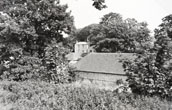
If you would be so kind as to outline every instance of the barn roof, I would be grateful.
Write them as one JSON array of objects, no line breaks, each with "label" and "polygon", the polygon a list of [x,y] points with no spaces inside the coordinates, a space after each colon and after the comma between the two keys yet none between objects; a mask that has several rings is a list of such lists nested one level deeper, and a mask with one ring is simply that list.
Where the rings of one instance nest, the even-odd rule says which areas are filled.
[{"label": "barn roof", "polygon": [[89,54],[81,59],[81,60],[76,63],[76,70],[78,71],[91,72],[102,73],[119,74],[123,75],[125,74],[122,62],[121,61],[121,60],[126,59],[133,60],[135,58],[133,53],[91,53]]}]

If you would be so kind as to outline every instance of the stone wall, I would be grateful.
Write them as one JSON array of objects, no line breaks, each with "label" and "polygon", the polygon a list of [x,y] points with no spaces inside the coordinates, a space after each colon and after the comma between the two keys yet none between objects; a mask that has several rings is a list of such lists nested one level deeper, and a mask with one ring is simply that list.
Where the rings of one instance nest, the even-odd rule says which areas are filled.
[{"label": "stone wall", "polygon": [[109,89],[115,89],[118,85],[117,86],[116,81],[122,79],[124,83],[127,77],[126,76],[111,74],[103,73],[105,74],[101,73],[93,73],[81,72],[77,72],[75,73],[79,76],[80,80],[80,83],[82,83],[90,85],[90,84],[96,86],[100,88]]}]

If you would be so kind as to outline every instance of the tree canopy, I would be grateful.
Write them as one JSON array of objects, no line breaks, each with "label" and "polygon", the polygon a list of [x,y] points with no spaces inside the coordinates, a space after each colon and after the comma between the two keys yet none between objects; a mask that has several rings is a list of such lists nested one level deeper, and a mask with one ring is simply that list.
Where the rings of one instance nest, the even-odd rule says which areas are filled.
[{"label": "tree canopy", "polygon": [[[0,54],[2,64],[5,65],[8,61],[8,66],[4,74],[7,73],[13,77],[19,79],[19,75],[20,76],[28,78],[28,75],[33,76],[33,74],[37,74],[37,76],[45,75],[54,75],[55,72],[57,76],[58,74],[56,70],[56,67],[62,64],[61,59],[64,55],[57,53],[65,53],[66,49],[62,46],[58,46],[57,44],[64,41],[63,34],[64,33],[70,34],[73,30],[74,27],[73,22],[73,17],[70,12],[67,12],[68,5],[60,5],[59,0],[0,0],[0,11],[1,9],[0,16],[0,40],[1,44],[0,46],[1,52],[1,56]],[[63,50],[62,52],[58,51],[58,49]],[[38,73],[42,73],[41,75]]]},{"label": "tree canopy", "polygon": [[112,12],[103,16],[99,24],[92,24],[83,28],[79,30],[78,31],[77,36],[77,40],[82,41],[87,41],[89,40],[92,46],[93,45],[94,46],[97,52],[119,52],[117,51],[124,52],[131,52],[142,51],[139,49],[144,49],[148,47],[151,41],[152,40],[150,35],[149,34],[150,32],[148,28],[147,27],[147,23],[143,22],[139,22],[136,20],[132,18],[131,20],[130,18],[123,20],[123,19],[121,15],[117,13],[112,13]]},{"label": "tree canopy", "polygon": [[[4,10],[2,10],[1,17],[1,28],[2,30],[0,36],[1,34],[1,40],[4,39],[8,42],[14,41],[19,45],[26,51],[32,54],[33,54],[33,51],[38,51],[39,55],[44,52],[42,52],[46,45],[52,41],[50,40],[55,40],[59,42],[63,41],[63,37],[62,32],[69,33],[72,31],[73,25],[73,18],[74,17],[70,16],[70,12],[66,12],[67,6],[68,5],[59,5],[58,1],[54,0],[42,0],[22,1],[18,0],[12,1],[8,0],[10,1],[5,1],[3,5],[3,2],[0,7],[4,7]],[[4,19],[4,15],[7,17],[5,21]],[[6,4],[6,2],[8,3],[10,4]],[[5,34],[8,33],[8,35]]]}]

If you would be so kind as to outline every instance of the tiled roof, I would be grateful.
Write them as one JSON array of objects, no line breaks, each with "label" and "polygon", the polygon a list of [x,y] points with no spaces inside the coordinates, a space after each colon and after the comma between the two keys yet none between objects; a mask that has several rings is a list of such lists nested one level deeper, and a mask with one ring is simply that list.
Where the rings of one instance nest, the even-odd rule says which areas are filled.
[{"label": "tiled roof", "polygon": [[89,54],[81,59],[81,60],[76,63],[76,69],[77,71],[94,72],[104,73],[117,74],[123,74],[124,76],[125,72],[124,74],[124,69],[122,65],[124,65],[120,61],[124,59],[128,59],[133,60],[135,57],[136,56],[132,53],[91,53]]}]

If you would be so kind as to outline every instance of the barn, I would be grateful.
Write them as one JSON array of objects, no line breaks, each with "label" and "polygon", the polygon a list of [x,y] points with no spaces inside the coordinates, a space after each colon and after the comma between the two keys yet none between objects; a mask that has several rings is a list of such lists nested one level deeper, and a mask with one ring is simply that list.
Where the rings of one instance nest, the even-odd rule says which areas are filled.
[{"label": "barn", "polygon": [[[85,42],[76,42],[75,46],[74,51],[73,53],[69,53],[66,57],[69,62],[69,66],[73,68],[75,68],[75,72],[78,77],[79,77],[81,83],[82,82],[88,82],[97,86],[99,86],[99,85],[104,87],[113,86],[111,85],[116,86],[116,82],[117,80],[121,80],[125,81],[127,77],[125,74],[122,61],[126,59],[130,60],[134,60],[136,57],[134,53],[96,53],[89,45],[89,43]],[[86,56],[81,56],[86,53]]]},{"label": "barn", "polygon": [[95,83],[99,85],[105,84],[111,84],[115,85],[117,80],[121,80],[122,79],[125,83],[126,77],[127,79],[125,72],[124,73],[123,63],[122,63],[124,59],[133,60],[135,57],[136,56],[132,53],[89,53],[89,54],[81,59],[75,64],[75,68],[76,68],[75,72],[82,80],[82,81],[86,80],[92,82],[90,83]]}]

